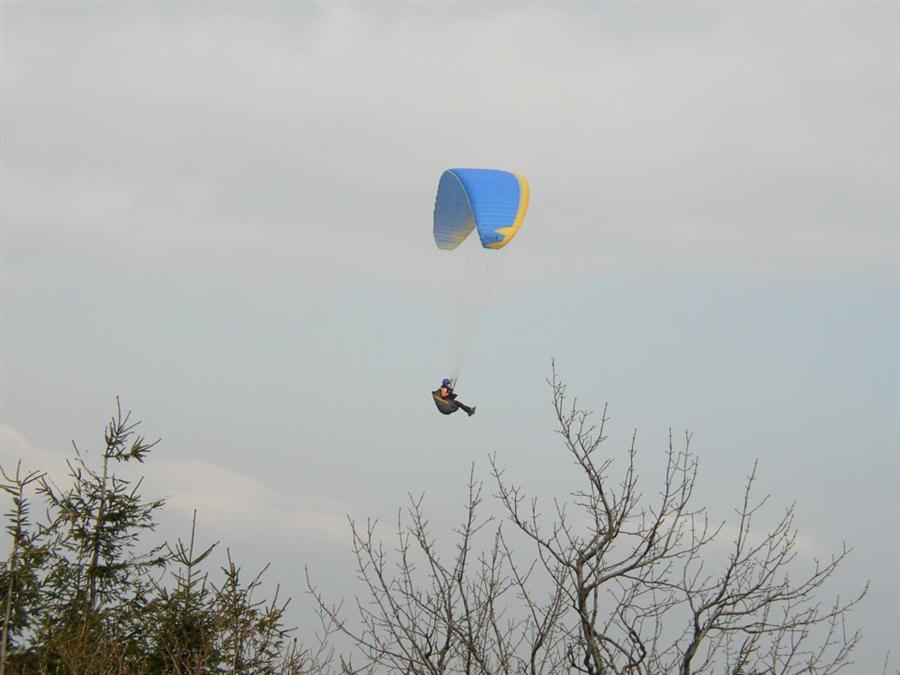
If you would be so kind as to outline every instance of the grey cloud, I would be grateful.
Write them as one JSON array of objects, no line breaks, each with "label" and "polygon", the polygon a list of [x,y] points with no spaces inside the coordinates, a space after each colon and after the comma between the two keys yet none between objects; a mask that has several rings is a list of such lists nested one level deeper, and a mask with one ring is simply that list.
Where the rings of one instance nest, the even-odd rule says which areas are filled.
[{"label": "grey cloud", "polygon": [[890,58],[898,50],[885,23],[895,9],[796,5],[769,13],[719,7],[567,9],[541,5],[479,11],[475,16],[442,8],[362,10],[353,5],[258,9],[256,5],[216,5],[214,9],[134,6],[104,12],[91,5],[74,9],[52,6],[16,7],[7,19],[4,112],[5,167],[10,193],[4,216],[10,228],[50,226],[54,232],[124,229],[144,243],[154,230],[166,248],[192,240],[173,231],[245,231],[250,237],[274,227],[281,249],[339,245],[346,234],[376,231],[396,242],[418,226],[427,231],[436,176],[448,165],[495,165],[521,169],[534,183],[535,228],[548,227],[582,243],[566,257],[593,257],[611,249],[658,262],[671,256],[759,270],[755,243],[814,277],[849,248],[855,273],[883,274],[894,263],[887,242],[895,237],[898,140],[894,131],[898,85]]}]

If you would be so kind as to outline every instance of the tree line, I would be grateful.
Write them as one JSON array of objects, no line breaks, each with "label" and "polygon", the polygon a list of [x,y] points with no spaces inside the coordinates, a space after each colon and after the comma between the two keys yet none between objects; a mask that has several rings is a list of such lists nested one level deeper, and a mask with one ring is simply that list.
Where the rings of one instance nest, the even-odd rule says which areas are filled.
[{"label": "tree line", "polygon": [[[308,572],[307,587],[322,626],[305,645],[286,624],[287,598],[260,599],[264,572],[248,575],[230,558],[217,570],[207,569],[213,546],[196,547],[196,520],[187,539],[151,548],[144,543],[165,500],[144,498],[140,481],[125,480],[117,471],[122,465],[147,461],[156,442],[148,442],[119,405],[106,427],[103,447],[95,464],[75,445],[64,487],[39,470],[1,467],[7,497],[5,558],[0,569],[3,614],[0,641],[0,673],[286,673],[587,673],[593,675],[836,673],[849,667],[861,635],[847,626],[848,614],[866,592],[865,586],[853,597],[826,599],[826,586],[850,551],[844,547],[826,560],[804,561],[798,552],[794,505],[788,506],[770,527],[755,525],[766,498],[755,499],[756,466],[747,477],[729,530],[693,502],[699,467],[687,435],[677,442],[670,434],[660,485],[639,488],[636,441],[619,458],[603,450],[608,417],[578,407],[554,371],[549,383],[561,446],[579,474],[571,492],[547,503],[532,497],[491,457],[494,511],[485,507],[485,487],[471,471],[461,523],[450,533],[433,533],[421,497],[410,499],[386,541],[374,521],[348,523],[361,589],[351,604],[327,598]],[[31,511],[33,498],[45,505],[45,515],[37,520]],[[726,555],[712,553],[728,533]]]}]

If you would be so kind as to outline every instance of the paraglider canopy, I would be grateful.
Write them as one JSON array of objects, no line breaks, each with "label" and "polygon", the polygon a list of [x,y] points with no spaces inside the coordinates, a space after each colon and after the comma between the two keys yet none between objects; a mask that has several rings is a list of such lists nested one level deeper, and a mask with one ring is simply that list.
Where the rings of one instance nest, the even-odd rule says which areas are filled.
[{"label": "paraglider canopy", "polygon": [[[502,170],[474,168],[453,168],[443,172],[440,178],[434,208],[433,235],[436,246],[445,253],[446,272],[442,279],[447,290],[447,306],[453,310],[445,323],[449,342],[447,371],[453,381],[457,379],[489,296],[501,261],[507,254],[501,250],[516,236],[522,224],[528,207],[530,192],[527,180],[520,174]],[[473,231],[477,231],[477,238],[470,237]]]},{"label": "paraglider canopy", "polygon": [[434,213],[434,238],[438,247],[445,250],[454,250],[476,228],[483,248],[499,249],[506,245],[518,232],[526,213],[529,199],[529,187],[526,179],[519,174],[493,169],[473,169],[457,168],[445,171],[440,178]]}]

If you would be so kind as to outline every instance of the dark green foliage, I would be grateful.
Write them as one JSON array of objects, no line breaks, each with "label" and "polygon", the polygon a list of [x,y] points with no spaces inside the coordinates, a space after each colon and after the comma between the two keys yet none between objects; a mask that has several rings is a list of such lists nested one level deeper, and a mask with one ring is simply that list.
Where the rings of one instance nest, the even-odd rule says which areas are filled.
[{"label": "dark green foliage", "polygon": [[212,553],[216,543],[195,556],[196,517],[195,513],[189,545],[185,546],[180,539],[174,549],[170,551],[169,560],[178,566],[173,574],[175,585],[171,590],[163,586],[157,586],[158,594],[150,613],[153,633],[153,648],[149,655],[148,661],[152,671],[184,673],[205,672],[216,672],[223,661],[216,649],[216,618],[213,611],[215,598],[208,582],[208,574],[195,569]]},{"label": "dark green foliage", "polygon": [[222,568],[224,583],[216,592],[217,615],[222,618],[221,632],[223,639],[221,646],[222,652],[229,659],[229,671],[244,673],[265,673],[269,664],[273,663],[283,651],[289,632],[283,628],[282,621],[289,600],[279,605],[277,588],[274,597],[269,603],[254,599],[254,595],[259,589],[265,569],[254,577],[246,586],[242,586],[240,580],[240,568],[233,563],[229,550],[227,567]]},{"label": "dark green foliage", "polygon": [[86,455],[75,446],[75,458],[68,461],[70,484],[63,489],[44,478],[39,489],[47,504],[50,521],[41,532],[47,555],[41,570],[43,596],[36,622],[32,624],[34,647],[41,661],[72,669],[93,668],[91,655],[84,650],[89,646],[107,642],[123,646],[125,662],[139,657],[144,631],[141,623],[142,611],[149,602],[148,572],[166,562],[160,546],[141,553],[136,550],[141,534],[155,528],[154,514],[164,503],[162,499],[145,500],[139,492],[141,481],[131,482],[114,473],[117,465],[133,461],[142,462],[154,445],[135,433],[136,423],[131,423],[129,414],[123,414],[117,401],[116,415],[108,422],[98,468],[90,466]]},{"label": "dark green foliage", "polygon": [[40,584],[37,572],[44,562],[46,551],[39,545],[37,535],[32,532],[29,518],[30,506],[24,494],[30,484],[42,480],[43,474],[35,471],[22,475],[20,462],[16,467],[15,474],[11,477],[1,468],[3,479],[2,490],[11,496],[12,508],[5,515],[7,519],[6,531],[11,543],[9,555],[0,568],[0,588],[3,592],[3,607],[2,630],[0,634],[0,663],[5,662],[7,652],[16,639],[20,638],[29,626],[40,595]]},{"label": "dark green foliage", "polygon": [[[189,543],[146,547],[145,537],[156,528],[156,512],[164,506],[164,499],[146,499],[140,494],[141,480],[131,481],[116,473],[119,465],[145,461],[156,442],[147,442],[117,403],[116,412],[106,428],[103,448],[95,465],[76,447],[68,465],[68,481],[62,488],[38,471],[23,474],[18,465],[13,475],[3,471],[2,489],[12,500],[5,515],[7,539],[12,545],[0,571],[3,605],[1,673],[230,673],[307,672],[308,653],[286,643],[289,631],[282,624],[286,602],[257,600],[262,572],[243,585],[229,553],[220,584],[215,586],[201,567],[217,544],[195,553],[196,516]],[[27,496],[32,491],[46,504],[46,522],[32,524]]]}]

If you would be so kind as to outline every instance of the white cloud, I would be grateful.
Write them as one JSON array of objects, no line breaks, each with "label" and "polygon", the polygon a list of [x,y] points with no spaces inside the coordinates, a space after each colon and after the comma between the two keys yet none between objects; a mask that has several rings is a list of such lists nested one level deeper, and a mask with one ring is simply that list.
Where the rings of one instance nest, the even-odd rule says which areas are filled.
[{"label": "white cloud", "polygon": [[[201,461],[163,460],[150,459],[146,464],[118,466],[117,471],[122,477],[134,479],[143,475],[142,493],[148,498],[166,497],[165,513],[189,523],[195,509],[204,532],[209,536],[230,540],[265,542],[299,540],[328,545],[345,543],[349,536],[346,515],[355,506],[307,495],[288,495],[280,493],[263,482],[239,472]],[[21,460],[23,473],[34,470],[45,472],[50,480],[64,488],[68,481],[66,460],[68,455],[35,447],[26,436],[7,423],[0,426],[0,445],[3,465],[8,474],[14,473],[16,464]],[[96,453],[86,453],[88,464],[92,465]]]},{"label": "white cloud", "polygon": [[[57,482],[63,480],[67,473],[66,456],[58,453],[35,447],[27,437],[10,424],[4,423],[0,425],[0,460],[8,475],[14,475],[16,466],[21,462],[21,475],[34,471],[39,471],[46,474],[49,479]],[[7,497],[4,492],[3,499]]]},{"label": "white cloud", "polygon": [[189,519],[195,509],[205,531],[258,541],[313,539],[333,543],[345,543],[349,537],[346,515],[352,506],[329,500],[312,497],[282,494],[256,479],[235,471],[200,461],[163,461],[149,464],[144,468],[147,488],[157,493],[169,495],[166,508]]}]

